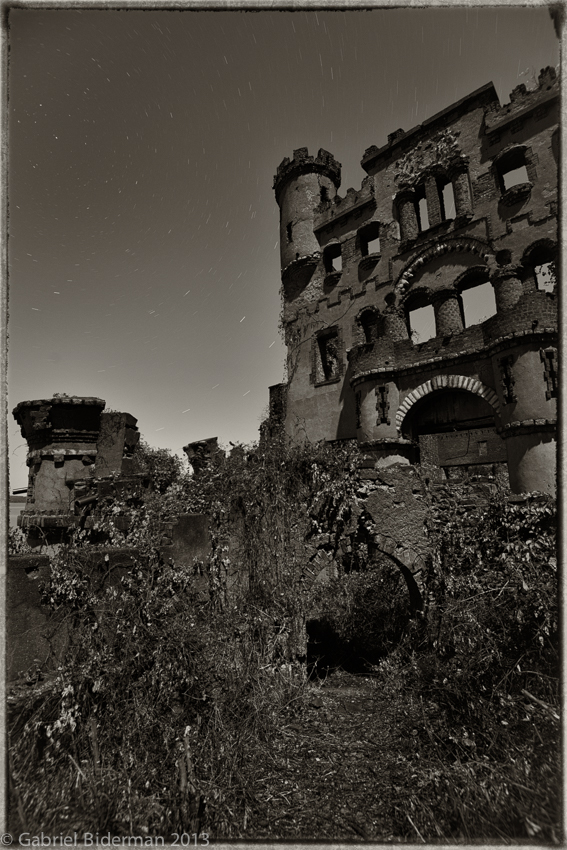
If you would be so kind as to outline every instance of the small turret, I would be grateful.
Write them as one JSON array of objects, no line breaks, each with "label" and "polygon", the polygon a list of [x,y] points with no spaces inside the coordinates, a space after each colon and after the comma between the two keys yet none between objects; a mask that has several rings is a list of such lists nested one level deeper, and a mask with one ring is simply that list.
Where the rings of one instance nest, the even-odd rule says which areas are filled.
[{"label": "small turret", "polygon": [[341,164],[327,151],[320,149],[316,157],[309,156],[307,148],[301,148],[294,151],[292,160],[286,157],[279,166],[274,181],[274,188],[277,202],[280,208],[280,252],[282,273],[298,260],[303,260],[303,266],[307,258],[318,257],[320,248],[313,231],[314,211],[321,204],[332,200],[335,196],[341,180]]}]

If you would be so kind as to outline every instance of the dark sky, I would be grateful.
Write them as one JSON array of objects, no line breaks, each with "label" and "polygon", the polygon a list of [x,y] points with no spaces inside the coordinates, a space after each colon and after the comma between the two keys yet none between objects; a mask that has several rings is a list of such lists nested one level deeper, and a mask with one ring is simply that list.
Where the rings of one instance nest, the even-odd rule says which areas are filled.
[{"label": "dark sky", "polygon": [[[359,163],[366,147],[385,144],[388,133],[400,127],[408,129],[492,79],[503,103],[517,83],[532,85],[541,67],[558,64],[558,47],[548,10],[529,7],[458,9],[377,9],[370,11],[301,12],[76,10],[11,10],[9,20],[10,291],[9,304],[9,411],[21,400],[50,397],[55,392],[103,397],[108,407],[132,413],[149,444],[180,450],[189,441],[216,435],[224,442],[253,442],[268,401],[268,386],[282,381],[284,352],[278,331],[280,281],[277,208],[271,185],[278,164],[297,147],[328,148],[343,165],[342,195],[365,177]],[[11,488],[26,486],[25,445],[9,412]]]}]

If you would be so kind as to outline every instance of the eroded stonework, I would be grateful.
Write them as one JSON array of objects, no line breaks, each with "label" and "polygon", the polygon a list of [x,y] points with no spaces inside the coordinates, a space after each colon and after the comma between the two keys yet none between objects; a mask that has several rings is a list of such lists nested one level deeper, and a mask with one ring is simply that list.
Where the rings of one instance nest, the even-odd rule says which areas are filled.
[{"label": "eroded stonework", "polygon": [[[554,68],[545,68],[532,92],[520,85],[512,92],[510,104],[501,106],[491,82],[411,130],[391,132],[386,145],[369,147],[360,162],[367,173],[359,190],[350,189],[340,198],[340,164],[324,149],[311,157],[303,147],[279,166],[273,185],[279,207],[284,336],[288,347],[287,382],[270,389],[286,431],[293,441],[357,439],[373,470],[421,462],[432,481],[461,480],[464,474],[480,480],[509,480],[512,492],[555,492],[557,399],[557,211],[559,87]],[[266,430],[278,426],[275,417]]]}]

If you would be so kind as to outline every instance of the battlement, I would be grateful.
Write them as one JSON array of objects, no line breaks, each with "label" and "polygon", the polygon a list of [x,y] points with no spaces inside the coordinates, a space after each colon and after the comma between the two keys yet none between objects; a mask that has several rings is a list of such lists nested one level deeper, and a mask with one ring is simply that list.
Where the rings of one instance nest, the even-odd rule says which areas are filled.
[{"label": "battlement", "polygon": [[322,203],[315,209],[314,228],[316,233],[331,223],[335,223],[348,217],[355,212],[371,204],[376,205],[375,190],[375,184],[371,177],[366,177],[363,181],[361,187],[358,191],[352,188],[348,189],[344,198],[337,196],[333,199]]},{"label": "battlement", "polygon": [[325,174],[338,189],[341,179],[341,164],[327,151],[321,148],[318,152],[316,157],[310,156],[306,147],[302,147],[293,151],[293,159],[284,158],[277,169],[273,184],[278,202],[281,190],[288,181],[303,174],[314,173]]},{"label": "battlement", "polygon": [[382,159],[386,159],[401,153],[407,148],[415,144],[418,138],[426,138],[428,132],[432,132],[447,125],[450,121],[455,120],[460,116],[476,108],[489,108],[493,105],[498,108],[499,102],[497,94],[492,83],[488,83],[480,88],[435,114],[420,124],[407,131],[399,129],[389,134],[387,144],[379,148],[375,144],[366,149],[361,160],[361,166],[368,173]]},{"label": "battlement", "polygon": [[494,104],[489,106],[486,113],[485,124],[486,132],[490,133],[503,127],[510,122],[526,115],[537,108],[541,108],[559,96],[559,82],[554,67],[548,66],[540,71],[537,88],[528,90],[525,84],[517,85],[510,94],[510,102],[501,106]]}]

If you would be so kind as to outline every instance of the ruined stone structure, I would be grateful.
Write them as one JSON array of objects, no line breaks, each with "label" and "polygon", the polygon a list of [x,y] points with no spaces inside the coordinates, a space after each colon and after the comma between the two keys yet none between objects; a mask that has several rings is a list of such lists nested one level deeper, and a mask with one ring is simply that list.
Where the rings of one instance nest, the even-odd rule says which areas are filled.
[{"label": "ruined stone structure", "polygon": [[12,411],[29,446],[27,461],[29,471],[28,488],[25,508],[18,520],[18,525],[27,530],[29,543],[58,542],[63,532],[79,523],[98,501],[108,495],[142,492],[150,484],[139,470],[133,453],[140,437],[135,418],[126,413],[104,411],[106,401],[92,397],[75,397],[62,394],[46,400],[23,401]]},{"label": "ruined stone structure", "polygon": [[[502,107],[491,82],[409,131],[396,130],[383,147],[369,147],[360,162],[367,174],[358,192],[350,188],[343,199],[338,194],[342,166],[324,149],[312,157],[304,147],[280,163],[273,183],[279,208],[284,332],[288,350],[287,383],[270,388],[270,406],[294,441],[357,439],[374,468],[419,462],[435,482],[460,477],[464,471],[508,475],[512,492],[555,491],[557,375],[557,203],[559,86],[553,68],[542,70],[535,91],[519,85]],[[487,304],[488,318],[471,317],[471,297],[480,294]],[[430,316],[431,332],[421,339],[414,332],[417,315]]]}]

